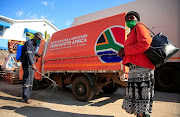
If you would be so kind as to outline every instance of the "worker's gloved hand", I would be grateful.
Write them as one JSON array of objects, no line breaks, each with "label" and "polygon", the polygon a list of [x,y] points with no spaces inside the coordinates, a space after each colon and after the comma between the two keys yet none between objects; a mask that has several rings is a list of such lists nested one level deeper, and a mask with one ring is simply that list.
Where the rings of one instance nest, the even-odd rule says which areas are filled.
[{"label": "worker's gloved hand", "polygon": [[34,63],[32,66],[32,69],[35,71],[37,71],[37,69]]}]

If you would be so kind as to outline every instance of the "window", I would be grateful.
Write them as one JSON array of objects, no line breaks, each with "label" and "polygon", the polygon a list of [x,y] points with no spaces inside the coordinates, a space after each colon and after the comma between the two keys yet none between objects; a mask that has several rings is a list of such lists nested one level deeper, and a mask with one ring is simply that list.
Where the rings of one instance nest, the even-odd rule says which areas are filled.
[{"label": "window", "polygon": [[1,37],[4,33],[4,32],[5,28],[4,30],[5,27],[0,25],[0,35]]}]

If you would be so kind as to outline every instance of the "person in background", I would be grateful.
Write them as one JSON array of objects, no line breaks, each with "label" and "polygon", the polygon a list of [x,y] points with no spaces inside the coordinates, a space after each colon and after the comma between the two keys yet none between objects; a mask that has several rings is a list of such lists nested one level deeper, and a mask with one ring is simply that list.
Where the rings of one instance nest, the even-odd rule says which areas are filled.
[{"label": "person in background", "polygon": [[123,58],[123,64],[129,67],[129,72],[128,83],[126,89],[125,96],[123,101],[122,108],[128,112],[128,113],[137,115],[137,117],[150,117],[149,113],[152,113],[152,109],[153,101],[152,99],[154,95],[154,83],[155,85],[154,78],[154,71],[155,67],[150,61],[147,57],[144,52],[149,48],[152,41],[152,39],[150,35],[148,30],[143,23],[140,23],[140,16],[137,12],[133,11],[131,11],[126,14],[125,18],[126,24],[131,30],[126,41],[125,40],[124,48],[120,49],[118,55]]},{"label": "person in background", "polygon": [[25,42],[24,46],[22,50],[21,59],[23,71],[24,72],[23,77],[23,94],[22,98],[24,102],[29,104],[32,101],[28,100],[30,99],[30,97],[32,90],[33,83],[34,77],[34,71],[38,70],[37,69],[35,65],[35,56],[41,56],[37,54],[36,51],[38,44],[40,44],[41,39],[43,39],[42,34],[39,32],[38,32],[34,34],[34,38]]}]

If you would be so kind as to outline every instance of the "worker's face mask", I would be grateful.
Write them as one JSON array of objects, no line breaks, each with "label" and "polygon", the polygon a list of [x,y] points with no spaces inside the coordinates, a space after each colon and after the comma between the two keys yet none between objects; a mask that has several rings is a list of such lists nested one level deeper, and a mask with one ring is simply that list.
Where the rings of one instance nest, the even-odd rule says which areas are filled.
[{"label": "worker's face mask", "polygon": [[135,26],[136,25],[136,21],[134,20],[130,20],[132,21],[127,21],[126,23],[127,27],[131,28]]},{"label": "worker's face mask", "polygon": [[36,41],[37,44],[40,44],[40,40],[38,38]]}]

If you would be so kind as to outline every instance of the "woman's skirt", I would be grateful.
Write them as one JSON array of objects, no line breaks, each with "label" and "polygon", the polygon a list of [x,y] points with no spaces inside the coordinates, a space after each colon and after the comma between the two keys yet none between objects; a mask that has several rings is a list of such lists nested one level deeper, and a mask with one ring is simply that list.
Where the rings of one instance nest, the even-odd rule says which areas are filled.
[{"label": "woman's skirt", "polygon": [[146,113],[144,114],[152,113],[152,107],[153,101],[152,99],[154,95],[154,83],[155,85],[154,76],[154,70],[138,66],[131,64],[129,67],[129,72],[128,85],[127,85],[124,99],[122,107],[124,109],[129,113],[134,113],[141,114]]}]

